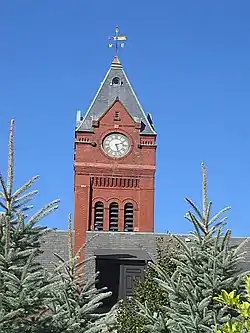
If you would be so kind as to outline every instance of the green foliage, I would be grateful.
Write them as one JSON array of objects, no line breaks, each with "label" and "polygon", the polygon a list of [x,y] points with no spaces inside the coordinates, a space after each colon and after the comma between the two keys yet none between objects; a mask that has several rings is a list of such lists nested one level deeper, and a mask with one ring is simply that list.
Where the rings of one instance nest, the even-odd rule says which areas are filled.
[{"label": "green foliage", "polygon": [[14,176],[13,163],[13,131],[14,123],[12,120],[10,130],[8,168],[8,175],[6,184],[1,174],[0,179],[1,190],[0,195],[0,206],[2,210],[0,213],[0,332],[26,332],[34,321],[35,321],[46,308],[50,294],[50,279],[49,275],[46,271],[38,262],[37,258],[40,252],[41,241],[38,241],[47,229],[43,227],[38,227],[35,225],[39,220],[58,208],[58,201],[54,201],[40,210],[30,218],[24,214],[33,206],[27,206],[37,192],[33,191],[27,192],[38,177],[35,177],[26,183],[15,192],[13,190],[13,180]]},{"label": "green foliage", "polygon": [[[145,276],[143,280],[138,282],[135,288],[134,297],[126,299],[119,304],[117,316],[117,332],[126,333],[141,333],[148,332],[148,328],[146,326],[149,322],[146,317],[142,317],[139,313],[140,307],[140,303],[147,305],[151,312],[155,313],[161,310],[163,305],[168,303],[168,296],[158,288],[158,284],[154,279],[158,277],[158,273],[150,266],[148,266],[145,271]],[[179,247],[170,235],[168,238],[158,237],[157,242],[157,261],[159,266],[171,276],[176,268],[176,264],[173,260]]]},{"label": "green foliage", "polygon": [[217,295],[223,289],[229,292],[238,287],[242,282],[242,274],[237,274],[239,273],[237,265],[242,258],[241,249],[242,245],[236,248],[230,247],[230,230],[223,234],[222,230],[226,220],[220,216],[230,208],[223,209],[218,213],[211,217],[211,210],[212,204],[207,201],[207,186],[205,165],[202,165],[203,175],[203,186],[202,211],[189,199],[185,198],[191,209],[185,216],[192,223],[194,230],[188,237],[173,236],[180,247],[180,251],[177,259],[174,259],[177,267],[172,276],[158,265],[153,263],[153,267],[158,274],[159,278],[156,278],[159,288],[164,292],[168,294],[169,303],[164,304],[161,311],[155,314],[147,306],[141,304],[142,315],[150,320],[150,324],[147,326],[151,332],[192,333],[205,333],[214,332],[217,324],[225,322],[229,316],[229,314],[234,315],[229,310],[214,302],[213,297]]},{"label": "green foliage", "polygon": [[7,183],[0,174],[0,297],[0,333],[67,333],[94,333],[107,330],[107,323],[113,321],[114,311],[106,316],[99,315],[97,310],[104,298],[110,295],[106,290],[95,290],[95,277],[90,281],[84,281],[80,271],[84,264],[79,262],[79,252],[75,256],[73,252],[73,236],[69,227],[69,257],[67,261],[57,255],[62,264],[56,266],[55,271],[49,273],[39,262],[39,255],[41,251],[42,236],[51,230],[45,227],[37,226],[39,221],[58,208],[58,199],[47,205],[30,217],[26,213],[33,207],[27,205],[36,195],[37,191],[28,192],[38,177],[34,177],[17,190],[13,191],[14,170],[13,151],[13,131],[14,123],[12,120],[10,131],[9,147],[8,170]]},{"label": "green foliage", "polygon": [[[85,281],[83,273],[84,265],[85,261],[79,261],[81,249],[75,254],[73,252],[73,234],[71,228],[71,219],[69,215],[69,227],[68,231],[69,237],[69,257],[67,261],[65,260],[57,254],[60,264],[58,264],[55,271],[60,280],[60,293],[56,292],[54,296],[54,300],[49,304],[49,311],[52,320],[47,325],[48,332],[51,332],[51,326],[54,326],[53,332],[57,333],[62,332],[82,333],[83,332],[93,333],[108,330],[107,324],[113,314],[112,310],[108,315],[104,314],[99,314],[97,310],[102,304],[103,300],[111,295],[111,292],[107,292],[107,288],[103,288],[98,290],[95,288],[95,284],[98,273],[87,281]],[[59,317],[61,321],[57,321]]]},{"label": "green foliage", "polygon": [[223,289],[221,293],[218,297],[214,297],[214,300],[225,306],[226,306],[234,311],[238,314],[238,318],[230,319],[227,323],[223,324],[221,329],[216,331],[219,333],[237,333],[250,332],[250,277],[246,275],[245,284],[245,290],[241,294],[234,291],[228,292]]}]

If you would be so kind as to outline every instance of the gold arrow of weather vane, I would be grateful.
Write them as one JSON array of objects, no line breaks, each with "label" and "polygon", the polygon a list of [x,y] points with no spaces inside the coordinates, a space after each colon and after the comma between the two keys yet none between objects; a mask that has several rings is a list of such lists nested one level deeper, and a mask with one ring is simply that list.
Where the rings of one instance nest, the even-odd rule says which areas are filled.
[{"label": "gold arrow of weather vane", "polygon": [[124,41],[128,40],[127,39],[127,38],[128,37],[119,35],[119,29],[117,25],[116,27],[115,36],[113,36],[109,37],[109,40],[113,40],[115,42],[109,43],[109,48],[110,48],[114,47],[115,49],[115,54],[117,55],[119,47],[123,48],[124,46]]}]

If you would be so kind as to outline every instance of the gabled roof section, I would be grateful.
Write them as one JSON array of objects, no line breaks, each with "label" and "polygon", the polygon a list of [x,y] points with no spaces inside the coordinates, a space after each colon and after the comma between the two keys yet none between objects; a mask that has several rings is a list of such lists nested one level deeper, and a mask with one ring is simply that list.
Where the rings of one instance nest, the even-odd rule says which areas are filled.
[{"label": "gabled roof section", "polygon": [[114,105],[115,104],[118,102],[119,104],[120,102],[121,107],[122,105],[125,111],[126,112],[127,112],[129,116],[132,120],[133,122],[134,120],[131,116],[131,115],[126,109],[122,103],[120,101],[118,97],[115,99],[115,100],[104,113],[100,116],[99,121],[105,116]]},{"label": "gabled roof section", "polygon": [[117,56],[115,56],[110,68],[105,77],[85,116],[84,116],[82,120],[78,118],[76,126],[76,131],[80,131],[89,132],[93,131],[92,125],[92,121],[97,120],[108,110],[118,97],[120,101],[124,106],[134,121],[143,123],[141,134],[150,135],[156,135],[153,125],[151,116],[146,116],[136,96],[119,60]]}]

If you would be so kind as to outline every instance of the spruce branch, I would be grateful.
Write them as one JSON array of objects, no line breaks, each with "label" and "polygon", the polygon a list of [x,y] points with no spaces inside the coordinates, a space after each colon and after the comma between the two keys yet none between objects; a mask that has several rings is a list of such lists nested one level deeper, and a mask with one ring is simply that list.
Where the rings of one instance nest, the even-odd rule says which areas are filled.
[{"label": "spruce branch", "polygon": [[184,217],[190,221],[191,221],[192,224],[198,228],[205,234],[206,234],[206,230],[203,223],[202,224],[203,219],[202,218],[201,222],[196,218],[194,214],[192,214],[189,210],[188,212]]},{"label": "spruce branch", "polygon": [[207,232],[208,227],[207,222],[208,224],[207,217],[207,177],[206,168],[203,162],[202,164],[202,191],[203,209],[204,227],[206,230]]},{"label": "spruce branch", "polygon": [[14,120],[12,119],[10,124],[9,143],[8,163],[8,167],[7,186],[7,198],[10,199],[12,194],[13,181],[14,169],[14,151],[13,147],[14,143],[13,141],[14,129]]},{"label": "spruce branch", "polygon": [[36,213],[31,217],[27,223],[27,225],[32,226],[34,225],[43,218],[45,217],[55,210],[59,208],[58,204],[60,200],[56,199],[58,200],[55,200],[46,205],[42,208]]},{"label": "spruce branch", "polygon": [[[39,177],[38,175],[33,177],[29,180],[23,185],[15,192],[14,191],[13,198],[16,200],[17,197],[24,192],[30,188]],[[35,192],[34,195],[36,194]]]},{"label": "spruce branch", "polygon": [[5,258],[7,259],[9,253],[10,237],[10,217],[8,213],[7,213],[5,217]]},{"label": "spruce branch", "polygon": [[17,202],[14,204],[13,205],[13,209],[14,211],[18,211],[22,212],[30,209],[34,206],[27,206],[28,203],[34,199],[32,198],[26,198],[21,201]]},{"label": "spruce branch", "polygon": [[72,275],[73,263],[74,257],[73,242],[73,238],[72,225],[71,214],[69,214],[68,217],[68,245],[69,263],[69,268]]},{"label": "spruce branch", "polygon": [[[21,196],[17,195],[17,197],[14,193],[12,197],[15,198],[15,204],[16,204],[23,201],[24,200],[29,199],[29,198],[33,199],[33,198],[38,192],[38,190],[34,190]],[[25,191],[27,189],[26,187]]]},{"label": "spruce branch", "polygon": [[[193,201],[186,197],[184,198],[186,202],[187,200],[187,202],[194,210],[202,222],[203,219],[203,216],[199,209],[195,204]],[[188,212],[189,215],[192,213]],[[184,217],[186,218],[187,213]]]},{"label": "spruce branch", "polygon": [[0,206],[6,211],[7,211],[7,207],[0,201]]},{"label": "spruce branch", "polygon": [[[226,207],[222,209],[216,214],[214,215],[208,223],[208,226],[212,225],[212,224],[220,218],[220,216],[231,209],[231,207],[227,206],[229,207]],[[221,223],[222,221],[222,220],[220,221]],[[224,220],[225,218],[222,219]]]},{"label": "spruce branch", "polygon": [[7,189],[5,184],[4,179],[1,173],[0,174],[0,182],[3,192],[2,191],[1,196],[6,202],[8,198],[8,194]]}]

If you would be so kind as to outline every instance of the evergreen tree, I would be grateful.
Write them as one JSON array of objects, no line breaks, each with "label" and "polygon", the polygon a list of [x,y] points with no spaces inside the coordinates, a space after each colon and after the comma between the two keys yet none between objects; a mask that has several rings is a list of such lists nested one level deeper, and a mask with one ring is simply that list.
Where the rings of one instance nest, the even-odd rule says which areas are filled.
[{"label": "evergreen tree", "polygon": [[73,238],[71,228],[69,232],[69,258],[68,263],[59,257],[62,265],[57,267],[54,272],[49,273],[39,262],[39,257],[43,235],[51,230],[45,227],[37,226],[38,222],[53,211],[58,208],[58,200],[52,202],[30,217],[26,213],[33,207],[27,205],[38,191],[27,192],[31,187],[38,177],[33,178],[17,190],[13,191],[14,166],[13,157],[13,130],[14,124],[12,120],[10,130],[8,168],[7,183],[0,174],[0,183],[2,191],[0,193],[0,240],[0,333],[63,333],[69,332],[80,333],[105,332],[108,328],[107,324],[113,320],[114,312],[106,316],[98,314],[97,310],[103,298],[111,295],[104,290],[95,290],[95,278],[90,281],[84,282],[80,270],[83,264],[78,262],[78,255],[74,256],[73,251]]},{"label": "evergreen tree", "polygon": [[58,207],[58,201],[54,201],[29,218],[24,214],[33,206],[27,206],[37,192],[35,191],[27,192],[38,177],[34,177],[20,188],[14,192],[13,189],[14,168],[13,157],[13,135],[14,123],[12,120],[10,130],[9,145],[8,168],[7,183],[0,174],[0,183],[1,187],[0,198],[0,206],[2,210],[0,213],[0,332],[31,332],[30,326],[36,327],[34,323],[46,309],[47,304],[50,294],[50,277],[43,267],[39,264],[37,259],[40,252],[41,241],[41,237],[47,229],[35,225],[42,218],[48,215]]},{"label": "evergreen tree", "polygon": [[[163,305],[168,303],[168,295],[158,288],[158,283],[154,280],[158,277],[158,272],[148,265],[145,270],[145,275],[143,279],[136,284],[134,292],[134,296],[125,300],[120,302],[117,311],[117,320],[116,329],[118,333],[145,333],[149,331],[145,325],[149,323],[147,319],[139,315],[139,308],[137,304],[138,301],[143,304],[147,304],[148,309],[153,313],[161,310]],[[156,259],[159,266],[171,276],[175,270],[176,266],[175,262],[173,260],[178,250],[178,245],[170,235],[167,237],[158,237],[156,241],[157,247],[157,252]]]},{"label": "evergreen tree", "polygon": [[97,290],[95,285],[98,273],[94,274],[94,276],[87,281],[84,277],[84,265],[87,260],[79,261],[81,252],[84,246],[81,247],[75,255],[73,248],[73,234],[71,226],[71,217],[69,216],[68,238],[69,258],[66,260],[57,254],[55,254],[59,260],[60,264],[56,265],[55,273],[59,277],[60,283],[60,293],[56,289],[54,301],[49,304],[50,309],[49,311],[52,320],[46,323],[46,327],[42,328],[44,333],[51,332],[51,326],[54,333],[64,332],[81,333],[85,332],[90,333],[105,332],[113,322],[115,314],[115,308],[111,310],[108,314],[101,314],[99,310],[103,300],[111,295],[113,293],[107,291],[107,287]]},{"label": "evergreen tree", "polygon": [[214,332],[216,327],[216,323],[221,323],[228,319],[229,310],[224,308],[217,303],[213,301],[213,297],[217,295],[222,289],[230,291],[236,288],[241,284],[243,274],[238,274],[238,264],[242,257],[241,250],[243,243],[239,246],[235,248],[230,247],[230,237],[231,233],[228,229],[224,234],[222,230],[225,224],[225,218],[221,218],[222,214],[230,208],[223,209],[211,218],[211,209],[212,203],[208,203],[207,194],[206,168],[202,164],[203,178],[203,204],[202,211],[190,200],[186,198],[186,200],[194,212],[189,211],[185,216],[192,224],[195,230],[186,238],[178,236],[173,236],[175,240],[179,243],[181,251],[177,259],[175,259],[177,269],[171,277],[157,264],[152,266],[161,277],[156,279],[161,289],[168,294],[169,304],[163,305],[163,310],[153,314],[147,306],[140,305],[144,317],[152,322],[147,326],[151,331],[162,332],[181,333],[205,333]]}]

